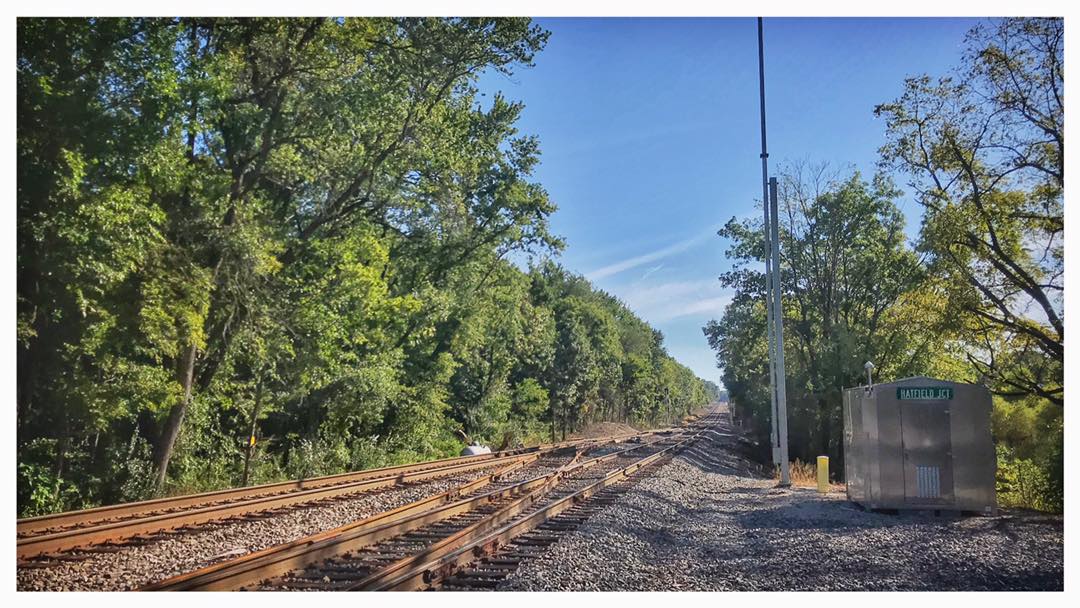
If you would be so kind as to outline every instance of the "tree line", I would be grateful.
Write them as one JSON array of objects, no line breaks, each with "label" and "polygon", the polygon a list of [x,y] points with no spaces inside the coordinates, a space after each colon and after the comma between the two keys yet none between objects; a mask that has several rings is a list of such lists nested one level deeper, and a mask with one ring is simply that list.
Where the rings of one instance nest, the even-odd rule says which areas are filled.
[{"label": "tree line", "polygon": [[[790,454],[805,461],[825,453],[842,469],[842,388],[865,384],[864,361],[873,361],[880,381],[920,375],[988,385],[994,396],[993,431],[998,448],[998,488],[1000,502],[1057,511],[1063,506],[1064,318],[1063,20],[1059,19],[1005,19],[985,22],[968,32],[961,64],[949,75],[909,77],[899,98],[873,110],[885,123],[886,143],[880,150],[880,172],[868,179],[858,173],[799,163],[780,168],[779,191]],[[765,460],[770,426],[761,221],[732,219],[719,233],[731,242],[727,255],[734,267],[719,279],[736,293],[725,314],[702,329],[714,350],[735,410],[759,436]],[[894,176],[904,178],[923,215],[916,243],[907,243]]]},{"label": "tree line", "polygon": [[550,260],[564,245],[547,227],[555,205],[531,176],[540,154],[538,139],[516,131],[522,104],[478,91],[478,75],[529,66],[549,35],[527,19],[192,19],[19,19],[17,49],[17,341],[18,510],[24,516],[163,494],[306,476],[456,454],[461,435],[499,447],[565,436],[590,421],[613,420],[649,425],[673,421],[717,397],[717,385],[700,380],[666,353],[662,336],[615,299]]}]

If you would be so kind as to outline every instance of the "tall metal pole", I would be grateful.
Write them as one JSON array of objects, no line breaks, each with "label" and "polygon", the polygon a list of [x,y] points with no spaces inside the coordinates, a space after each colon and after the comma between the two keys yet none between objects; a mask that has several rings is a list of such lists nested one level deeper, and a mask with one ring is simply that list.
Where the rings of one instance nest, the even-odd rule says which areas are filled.
[{"label": "tall metal pole", "polygon": [[761,140],[761,152],[760,156],[762,163],[763,206],[765,207],[766,229],[766,243],[768,243],[768,206],[769,196],[768,161],[765,109],[765,88],[763,54],[763,20],[760,16],[757,21],[758,35],[759,82]]},{"label": "tall metal pole", "polygon": [[771,227],[769,216],[768,163],[765,110],[765,99],[763,53],[763,19],[759,17],[757,21],[758,31],[759,77],[759,88],[761,135],[761,149],[763,197],[765,281],[765,298],[767,322],[767,343],[769,366],[769,380],[771,435],[771,449],[774,465],[779,467],[779,437],[777,423],[776,377],[774,364],[775,356],[774,352],[775,346],[773,330],[773,317],[771,255],[770,233]]},{"label": "tall metal pole", "polygon": [[764,249],[763,256],[765,263],[765,298],[767,317],[767,353],[769,364],[769,373],[771,437],[772,457],[774,466],[780,466],[779,435],[777,421],[778,417],[777,404],[775,356],[776,344],[774,330],[774,310],[772,294],[773,290],[770,208],[767,197],[763,200],[764,220]]},{"label": "tall metal pole", "polygon": [[772,258],[774,313],[775,365],[777,410],[777,430],[779,438],[779,448],[781,463],[781,473],[780,486],[790,486],[786,400],[785,356],[783,346],[782,296],[779,257],[779,236],[777,178],[770,178],[770,209],[772,238]]},{"label": "tall metal pole", "polygon": [[773,461],[781,466],[781,485],[790,485],[787,451],[786,407],[786,392],[783,359],[782,310],[779,285],[778,227],[774,188],[770,197],[770,181],[768,175],[768,158],[766,128],[763,36],[763,19],[758,17],[758,44],[762,174],[765,240],[766,248],[766,299],[770,369],[770,389],[772,412]]}]

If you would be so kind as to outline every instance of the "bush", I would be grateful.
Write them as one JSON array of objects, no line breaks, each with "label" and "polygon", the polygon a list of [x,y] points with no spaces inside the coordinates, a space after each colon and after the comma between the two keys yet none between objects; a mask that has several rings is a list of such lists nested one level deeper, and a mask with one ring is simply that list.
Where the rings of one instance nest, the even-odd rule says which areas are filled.
[{"label": "bush", "polygon": [[54,475],[49,468],[40,465],[25,463],[20,463],[18,467],[19,479],[19,491],[20,517],[32,517],[67,510],[69,505],[79,502],[79,494],[78,489],[63,479]]},{"label": "bush", "polygon": [[54,471],[54,467],[48,464],[56,461],[57,442],[53,439],[39,438],[30,442],[19,450],[17,494],[19,517],[29,517],[73,509],[81,507],[84,500],[78,487],[62,475],[58,476]]},{"label": "bush", "polygon": [[1051,512],[1061,512],[1063,508],[1063,497],[1049,467],[1029,459],[1015,457],[1012,449],[1000,444],[997,448],[997,488],[999,505],[1006,507],[1018,507]]},{"label": "bush", "polygon": [[997,488],[999,505],[1053,512],[1062,512],[1064,500],[1063,416],[1061,407],[1042,400],[1032,399],[1009,400],[995,399],[993,417],[993,432],[997,445]]},{"label": "bush", "polygon": [[296,447],[289,452],[288,463],[285,469],[288,478],[305,479],[343,472],[347,470],[350,459],[350,453],[343,441],[331,441],[324,438],[313,440],[304,438],[300,440]]},{"label": "bush", "polygon": [[155,491],[155,484],[156,478],[153,466],[151,446],[145,439],[136,433],[132,437],[123,454],[118,454],[109,459],[114,465],[113,477],[119,484],[119,495],[116,502],[125,502],[142,500],[151,498]]}]

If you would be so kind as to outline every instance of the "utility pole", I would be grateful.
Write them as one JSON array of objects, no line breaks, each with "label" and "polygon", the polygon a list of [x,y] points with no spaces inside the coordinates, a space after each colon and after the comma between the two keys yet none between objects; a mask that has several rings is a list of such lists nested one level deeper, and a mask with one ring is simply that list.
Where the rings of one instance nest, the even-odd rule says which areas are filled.
[{"label": "utility pole", "polygon": [[767,324],[768,328],[770,389],[772,412],[772,443],[774,463],[780,465],[780,486],[790,486],[790,477],[788,457],[786,407],[786,383],[784,359],[782,317],[782,304],[780,284],[777,188],[776,179],[768,177],[768,159],[766,130],[763,35],[763,19],[758,17],[759,90],[760,94],[761,149],[765,242],[765,260]]},{"label": "utility pole", "polygon": [[[767,349],[769,365],[771,437],[771,452],[774,466],[779,467],[782,462],[779,449],[778,414],[778,405],[776,389],[777,381],[775,364],[776,343],[774,331],[774,305],[771,295],[773,291],[771,230],[770,209],[768,194],[769,190],[763,190],[764,240],[765,282],[765,298],[767,317]],[[767,169],[763,167],[763,173],[767,184]],[[767,157],[767,152],[763,152],[763,158]],[[764,121],[763,123],[763,143],[764,141]]]},{"label": "utility pole", "polygon": [[770,202],[772,238],[772,259],[774,311],[774,362],[776,382],[777,418],[778,444],[781,462],[781,473],[780,486],[790,486],[786,397],[786,380],[785,357],[783,342],[782,298],[779,253],[778,196],[777,180],[774,176],[770,181]]}]

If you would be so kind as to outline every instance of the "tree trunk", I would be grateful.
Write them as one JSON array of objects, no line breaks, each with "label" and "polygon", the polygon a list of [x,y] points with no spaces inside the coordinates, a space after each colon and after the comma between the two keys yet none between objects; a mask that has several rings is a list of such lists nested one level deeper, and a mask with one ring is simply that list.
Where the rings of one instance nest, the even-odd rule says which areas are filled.
[{"label": "tree trunk", "polygon": [[551,415],[551,443],[555,443],[556,431],[556,417],[555,410],[556,409],[552,408]]},{"label": "tree trunk", "polygon": [[[171,407],[163,429],[154,451],[154,465],[156,473],[155,488],[160,489],[166,477],[167,469],[186,411],[191,399],[195,362],[197,349],[192,343],[177,366],[177,377],[183,387],[183,395],[181,402]],[[187,154],[189,163],[194,164],[197,157],[196,141],[197,137],[197,122],[199,111],[197,94],[193,93],[189,103],[189,123],[187,127]],[[198,25],[189,29],[189,65],[195,65],[198,53]],[[191,188],[185,185],[184,198],[187,205],[191,206]]]},{"label": "tree trunk", "polygon": [[155,450],[154,462],[156,473],[155,487],[160,489],[166,477],[167,469],[186,411],[191,401],[195,359],[197,351],[195,345],[190,345],[177,371],[183,388],[183,395],[182,400],[171,408]]}]

